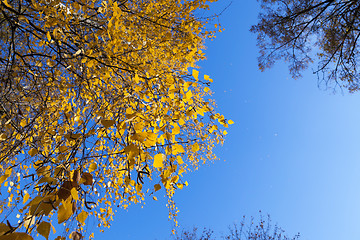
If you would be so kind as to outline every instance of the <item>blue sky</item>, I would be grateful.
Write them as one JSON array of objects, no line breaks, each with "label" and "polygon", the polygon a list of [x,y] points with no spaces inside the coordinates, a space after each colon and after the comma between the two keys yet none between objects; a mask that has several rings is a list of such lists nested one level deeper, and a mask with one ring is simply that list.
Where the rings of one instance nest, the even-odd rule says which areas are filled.
[{"label": "blue sky", "polygon": [[[335,93],[318,88],[316,76],[309,71],[305,73],[303,78],[298,80],[291,79],[285,63],[278,62],[273,68],[262,73],[258,70],[257,63],[258,50],[256,46],[255,36],[249,32],[250,26],[256,23],[259,9],[257,1],[251,0],[242,1],[235,0],[220,18],[220,22],[226,30],[218,34],[215,40],[207,43],[207,60],[200,63],[200,74],[209,74],[214,80],[212,88],[218,107],[218,111],[236,122],[230,127],[228,136],[223,147],[218,147],[216,151],[221,160],[211,164],[206,164],[197,171],[188,174],[189,187],[177,192],[175,199],[180,210],[179,222],[183,227],[190,228],[194,226],[211,228],[218,232],[225,232],[228,225],[240,221],[243,215],[257,216],[259,211],[270,214],[274,223],[278,223],[290,236],[300,232],[303,240],[325,239],[329,240],[348,239],[357,239],[360,234],[359,222],[360,210],[360,110],[360,94]],[[119,210],[111,228],[103,233],[96,233],[96,239],[168,239],[172,225],[168,218],[165,198],[154,202],[150,197],[144,207],[133,205],[127,211]],[[212,11],[219,12],[231,1],[223,0],[213,5]]]}]

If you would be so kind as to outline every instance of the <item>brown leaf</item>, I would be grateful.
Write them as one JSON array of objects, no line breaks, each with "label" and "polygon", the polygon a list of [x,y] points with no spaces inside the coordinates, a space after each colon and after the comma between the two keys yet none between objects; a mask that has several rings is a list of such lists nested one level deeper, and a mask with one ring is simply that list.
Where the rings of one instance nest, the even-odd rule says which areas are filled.
[{"label": "brown leaf", "polygon": [[74,200],[72,203],[72,211],[75,212],[76,210],[76,204]]},{"label": "brown leaf", "polygon": [[73,176],[73,180],[72,178],[73,182],[79,183],[78,182],[80,181],[81,177],[80,172],[77,170],[75,170]]},{"label": "brown leaf", "polygon": [[83,178],[85,182],[84,181],[84,185],[92,185],[93,181],[93,178],[91,174],[89,173],[83,173],[82,175],[82,179]]},{"label": "brown leaf", "polygon": [[69,239],[75,240],[79,240],[83,238],[81,234],[82,233],[76,232],[75,231],[71,233],[69,237],[71,238]]},{"label": "brown leaf", "polygon": [[60,188],[58,192],[58,196],[60,200],[61,199],[66,200],[71,194],[71,190],[73,186],[73,183],[70,181],[65,181]]}]

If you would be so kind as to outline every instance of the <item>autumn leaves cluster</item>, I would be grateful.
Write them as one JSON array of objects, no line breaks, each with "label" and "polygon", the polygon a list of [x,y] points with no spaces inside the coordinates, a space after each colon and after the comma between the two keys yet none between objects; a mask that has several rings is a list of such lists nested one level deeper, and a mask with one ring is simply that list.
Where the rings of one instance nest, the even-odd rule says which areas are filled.
[{"label": "autumn leaves cluster", "polygon": [[2,65],[1,70],[0,119],[0,170],[1,198],[0,213],[4,222],[0,224],[0,239],[30,239],[38,233],[48,239],[53,233],[57,240],[69,235],[74,240],[86,235],[94,236],[85,226],[93,219],[100,228],[109,227],[116,207],[126,208],[132,203],[142,203],[147,198],[157,199],[158,190],[168,197],[169,216],[176,221],[177,210],[173,198],[175,191],[186,186],[185,173],[196,168],[202,163],[216,159],[212,151],[216,144],[221,144],[226,134],[223,128],[233,123],[215,111],[210,88],[211,78],[206,75],[201,78],[195,62],[204,59],[204,40],[214,37],[214,31],[206,28],[208,19],[198,17],[198,13],[208,8],[206,0],[179,1],[154,0],[146,1],[90,1],[86,0],[52,1],[42,1],[2,0],[0,5],[3,24],[0,30],[0,41],[5,47],[0,50]]}]

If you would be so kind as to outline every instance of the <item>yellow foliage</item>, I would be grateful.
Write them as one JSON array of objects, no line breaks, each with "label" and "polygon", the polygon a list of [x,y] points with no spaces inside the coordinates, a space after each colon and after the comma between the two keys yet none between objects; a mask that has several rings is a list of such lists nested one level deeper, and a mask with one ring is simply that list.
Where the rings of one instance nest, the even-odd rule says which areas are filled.
[{"label": "yellow foliage", "polygon": [[85,221],[88,216],[88,213],[86,211],[82,211],[81,213],[77,215],[77,220],[82,224],[84,224]]},{"label": "yellow foliage", "polygon": [[[199,78],[199,71],[195,69],[197,61],[205,58],[203,52],[205,39],[213,37],[214,32],[206,30],[205,19],[198,19],[196,13],[197,9],[206,9],[207,0],[172,1],[165,0],[135,1],[98,1],[82,0],[80,5],[77,1],[37,1],[3,0],[0,6],[0,16],[4,21],[0,33],[0,41],[5,44],[0,50],[4,62],[8,61],[10,71],[2,75],[7,77],[0,81],[0,190],[9,193],[0,195],[0,216],[6,220],[17,214],[22,225],[10,236],[32,238],[20,232],[38,233],[47,238],[51,229],[63,229],[62,233],[77,233],[86,234],[85,220],[90,217],[98,221],[100,229],[108,226],[113,217],[115,205],[126,209],[131,203],[142,203],[152,195],[142,189],[152,189],[163,192],[167,196],[170,217],[176,221],[177,210],[172,198],[176,190],[188,185],[183,174],[197,168],[199,164],[216,159],[212,151],[216,144],[221,144],[224,138],[220,125],[227,126],[226,119],[215,111],[214,101],[208,98],[210,76],[204,75],[205,82]],[[16,55],[5,60],[14,35]],[[0,233],[6,231],[8,225],[0,224]],[[16,10],[20,1],[23,6],[21,13]],[[67,224],[75,220],[80,224]],[[69,236],[59,236],[55,239],[62,239]],[[16,19],[17,23],[8,23]],[[13,29],[24,29],[17,32]]]},{"label": "yellow foliage", "polygon": [[45,237],[47,239],[48,239],[50,232],[51,224],[47,222],[44,221],[40,223],[37,227],[37,232],[41,235]]}]

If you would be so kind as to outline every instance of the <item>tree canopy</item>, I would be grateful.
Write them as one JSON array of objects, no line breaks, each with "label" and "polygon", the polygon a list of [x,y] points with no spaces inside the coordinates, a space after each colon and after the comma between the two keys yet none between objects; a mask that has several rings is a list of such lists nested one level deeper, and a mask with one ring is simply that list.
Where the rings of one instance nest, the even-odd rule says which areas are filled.
[{"label": "tree canopy", "polygon": [[305,69],[312,63],[316,61],[318,65],[314,72],[318,74],[319,81],[332,88],[338,86],[347,88],[351,92],[359,90],[360,86],[360,79],[358,66],[359,54],[360,20],[359,22],[360,10],[360,2],[356,0],[281,0],[258,0],[261,4],[262,12],[259,16],[259,20],[258,24],[252,27],[251,31],[258,34],[258,45],[260,49],[259,66],[262,70],[273,65],[276,60],[282,59],[289,62],[289,68],[292,76],[296,78],[301,76],[301,71]]},{"label": "tree canopy", "polygon": [[226,131],[222,128],[234,123],[215,111],[215,102],[210,98],[211,92],[209,86],[212,80],[208,75],[200,76],[195,62],[205,58],[203,51],[205,39],[214,38],[215,29],[207,29],[208,18],[199,17],[198,13],[209,8],[207,0],[170,1],[166,0],[109,0],[105,1],[81,0],[1,0],[0,5],[0,158],[0,217],[0,239],[30,239],[38,233],[48,239],[50,232],[56,233],[56,239],[64,239],[70,234],[71,239],[79,239],[84,235],[94,236],[91,232],[86,232],[89,219],[96,220],[100,230],[109,226],[117,207],[126,208],[132,203],[141,203],[151,196],[156,201],[157,191],[163,191],[168,197],[169,217],[176,222],[177,209],[172,197],[176,189],[181,189],[187,185],[184,174],[205,162],[216,158],[212,151],[215,145],[223,142]]}]

